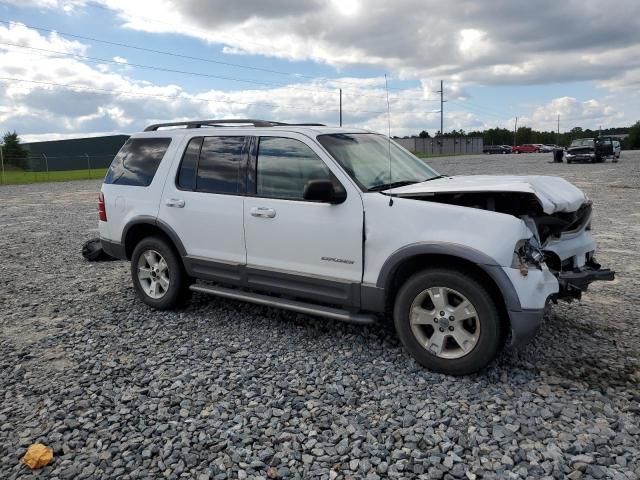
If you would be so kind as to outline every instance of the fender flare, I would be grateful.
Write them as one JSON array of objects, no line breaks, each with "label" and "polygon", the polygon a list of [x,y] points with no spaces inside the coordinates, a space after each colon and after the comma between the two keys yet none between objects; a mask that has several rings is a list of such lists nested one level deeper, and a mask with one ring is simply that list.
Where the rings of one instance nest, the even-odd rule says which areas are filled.
[{"label": "fender flare", "polygon": [[121,244],[126,247],[125,240],[131,228],[140,225],[150,225],[159,228],[163,233],[167,235],[177,249],[182,258],[187,255],[186,250],[178,235],[169,225],[155,217],[149,216],[139,216],[130,220],[123,229],[121,240]]},{"label": "fender flare", "polygon": [[421,242],[405,246],[397,250],[386,260],[381,269],[376,284],[377,288],[388,291],[392,279],[397,269],[401,263],[409,258],[427,254],[436,255],[445,255],[462,259],[473,263],[486,273],[495,283],[501,292],[508,310],[521,311],[521,305],[516,291],[511,281],[502,268],[495,260],[482,252],[473,248],[451,243],[437,243]]}]

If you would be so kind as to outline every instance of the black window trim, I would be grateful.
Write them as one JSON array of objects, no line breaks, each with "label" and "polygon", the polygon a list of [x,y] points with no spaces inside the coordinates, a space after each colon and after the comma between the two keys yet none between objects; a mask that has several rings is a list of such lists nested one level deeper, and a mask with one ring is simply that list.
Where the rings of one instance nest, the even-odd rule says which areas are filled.
[{"label": "black window trim", "polygon": [[280,197],[260,195],[257,192],[257,161],[259,150],[259,146],[260,138],[281,138],[300,142],[307,146],[329,170],[330,178],[338,188],[344,191],[348,198],[348,191],[334,173],[326,162],[305,142],[296,138],[279,135],[253,135],[252,139],[250,151],[249,161],[247,165],[247,173],[246,177],[247,181],[246,196],[256,198],[260,198],[276,200],[284,200],[296,202],[300,202],[331,205],[325,202],[301,199],[296,199],[288,197]]},{"label": "black window trim", "polygon": [[[217,195],[246,196],[247,187],[246,180],[246,171],[248,163],[249,147],[249,142],[254,136],[233,134],[231,135],[196,135],[189,138],[185,146],[178,166],[175,173],[174,184],[177,190],[182,191],[186,191],[208,195]],[[201,153],[205,138],[212,138],[215,137],[243,137],[244,141],[240,157],[238,184],[240,191],[234,193],[226,192],[210,192],[197,190],[197,186],[198,172]],[[195,169],[195,176],[194,187],[190,189],[181,188],[178,183],[180,171],[189,143],[196,138],[202,139],[196,160]]]},{"label": "black window trim", "polygon": [[[188,138],[175,174],[174,184],[177,190],[182,191],[195,191],[197,180],[197,172],[200,154],[202,148],[203,142],[204,137],[199,135]],[[179,184],[179,178],[182,165],[188,149],[189,145],[193,140],[198,138],[202,139],[201,140],[200,147],[198,152],[198,156],[196,157],[194,173],[194,188],[182,188]]]}]

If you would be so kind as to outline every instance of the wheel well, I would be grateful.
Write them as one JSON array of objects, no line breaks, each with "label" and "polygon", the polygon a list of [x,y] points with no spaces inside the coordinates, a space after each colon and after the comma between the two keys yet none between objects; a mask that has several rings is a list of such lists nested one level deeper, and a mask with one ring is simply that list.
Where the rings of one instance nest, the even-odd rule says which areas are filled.
[{"label": "wheel well", "polygon": [[484,286],[494,300],[499,311],[504,327],[509,326],[509,318],[504,298],[500,289],[491,276],[475,263],[456,256],[437,254],[424,254],[408,258],[402,261],[395,269],[387,286],[386,305],[387,310],[392,309],[397,292],[405,281],[416,272],[431,268],[444,268],[457,270],[472,276]]},{"label": "wheel well", "polygon": [[138,243],[143,239],[150,236],[154,236],[162,238],[165,240],[177,251],[175,246],[169,236],[159,227],[155,225],[146,223],[142,223],[134,225],[128,229],[125,238],[124,243],[127,259],[131,259],[134,250]]}]

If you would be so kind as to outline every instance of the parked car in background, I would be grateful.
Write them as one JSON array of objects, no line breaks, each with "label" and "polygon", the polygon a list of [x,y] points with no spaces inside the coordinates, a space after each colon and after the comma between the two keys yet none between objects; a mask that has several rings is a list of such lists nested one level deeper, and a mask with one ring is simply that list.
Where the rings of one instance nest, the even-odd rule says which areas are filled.
[{"label": "parked car in background", "polygon": [[513,146],[507,145],[501,145],[504,149],[505,147],[506,153],[512,153],[513,148],[511,147]]},{"label": "parked car in background", "polygon": [[560,147],[554,144],[544,144],[539,147],[539,152],[544,153],[550,153],[562,147]]},{"label": "parked car in background", "polygon": [[510,148],[508,149],[501,145],[485,145],[483,148],[483,153],[488,154],[502,154],[511,153],[511,149]]},{"label": "parked car in background", "polygon": [[521,153],[536,153],[539,151],[539,147],[537,145],[531,144],[525,144],[521,145],[518,145],[514,147],[513,148],[511,152],[520,154]]},{"label": "parked car in background", "polygon": [[586,162],[597,163],[604,162],[609,157],[616,161],[614,146],[614,139],[598,137],[596,138],[590,138],[574,139],[566,152],[566,159],[567,163],[580,162]]}]

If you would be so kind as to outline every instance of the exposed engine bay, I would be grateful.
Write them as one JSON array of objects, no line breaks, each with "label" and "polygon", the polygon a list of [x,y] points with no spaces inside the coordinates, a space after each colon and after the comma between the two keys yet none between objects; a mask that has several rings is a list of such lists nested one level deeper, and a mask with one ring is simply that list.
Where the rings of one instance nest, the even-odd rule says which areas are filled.
[{"label": "exposed engine bay", "polygon": [[452,193],[437,193],[427,196],[421,196],[416,199],[482,209],[512,215],[522,219],[529,218],[536,224],[539,243],[543,246],[549,237],[559,237],[561,233],[580,229],[591,218],[591,203],[587,202],[574,212],[558,212],[551,214],[544,213],[539,202],[534,194],[521,192],[456,192]]}]

